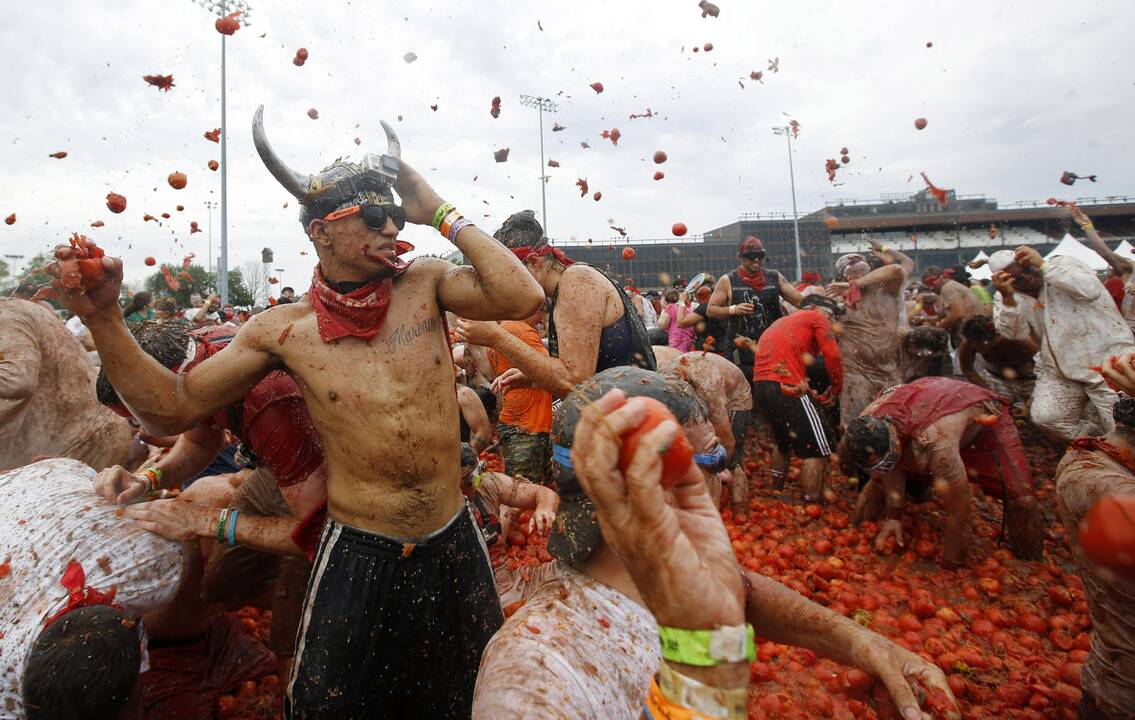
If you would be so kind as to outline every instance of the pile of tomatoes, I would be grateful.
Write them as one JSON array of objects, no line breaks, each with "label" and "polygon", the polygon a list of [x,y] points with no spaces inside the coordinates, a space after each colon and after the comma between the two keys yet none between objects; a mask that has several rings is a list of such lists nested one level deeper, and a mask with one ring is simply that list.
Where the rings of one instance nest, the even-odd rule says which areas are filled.
[{"label": "pile of tomatoes", "polygon": [[[943,511],[938,500],[919,503],[909,498],[904,520],[905,547],[896,547],[891,539],[882,553],[873,547],[877,524],[850,522],[855,487],[833,468],[826,477],[828,503],[808,506],[800,501],[798,463],[790,468],[788,488],[779,494],[771,489],[768,471],[770,447],[756,444],[745,462],[753,492],[748,514],[740,519],[727,509],[721,513],[739,562],[748,570],[761,573],[887,637],[942,667],[965,718],[1074,719],[1080,698],[1080,669],[1090,650],[1088,609],[1056,509],[1052,472],[1060,458],[1044,442],[1024,436],[1049,531],[1044,561],[1024,562],[1012,556],[1001,537],[1001,504],[975,490],[975,543],[967,568],[952,570],[941,567]],[[821,718],[844,720],[898,720],[898,715],[884,686],[869,675],[802,649],[757,639],[757,658],[750,668],[749,717],[755,720]],[[282,689],[276,675],[245,683],[236,694],[221,697],[217,715],[227,718],[279,718]],[[544,535],[527,532],[528,513],[520,513],[511,524],[503,546],[509,568],[518,572],[551,560]],[[262,642],[267,641],[271,612],[245,608],[236,614],[245,630]]]},{"label": "pile of tomatoes", "polygon": [[[876,523],[852,524],[849,520],[856,493],[845,477],[832,470],[827,477],[828,504],[804,505],[793,482],[781,498],[768,489],[768,447],[758,447],[746,464],[754,491],[745,519],[722,513],[738,560],[748,570],[759,572],[893,640],[942,668],[966,718],[1074,719],[1080,699],[1080,669],[1090,650],[1088,606],[1056,511],[1052,474],[1059,457],[1044,444],[1028,443],[1027,448],[1049,530],[1044,561],[1030,562],[1015,559],[1000,539],[1001,504],[975,490],[975,544],[967,567],[951,570],[941,567],[943,511],[939,502],[908,503],[904,519],[905,548],[896,548],[890,539],[883,553],[875,550]],[[749,718],[834,718],[864,720],[899,717],[883,686],[867,674],[819,657],[808,651],[770,642],[758,642],[757,660],[751,667]]]}]

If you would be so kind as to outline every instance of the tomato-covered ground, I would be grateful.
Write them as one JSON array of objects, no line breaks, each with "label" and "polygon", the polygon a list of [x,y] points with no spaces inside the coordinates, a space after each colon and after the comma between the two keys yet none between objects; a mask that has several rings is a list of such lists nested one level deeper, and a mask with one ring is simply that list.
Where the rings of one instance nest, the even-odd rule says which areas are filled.
[{"label": "tomato-covered ground", "polygon": [[[767,575],[937,663],[945,671],[966,718],[1074,719],[1080,696],[1079,671],[1089,648],[1088,610],[1056,510],[1052,475],[1060,456],[1026,427],[1022,431],[1049,530],[1044,561],[1024,562],[1012,557],[1001,538],[1001,503],[976,494],[976,544],[969,567],[954,571],[940,568],[942,512],[939,502],[909,503],[904,520],[907,548],[879,553],[873,549],[875,524],[851,525],[849,518],[856,491],[843,476],[831,471],[826,481],[834,497],[826,506],[801,505],[798,486],[791,480],[783,494],[768,490],[768,446],[756,446],[747,459],[754,490],[747,519],[740,521],[727,510],[722,514],[740,564]],[[816,656],[808,651],[758,640],[757,659],[751,666],[749,717],[755,719],[830,718],[863,720],[899,718],[883,687],[864,673]],[[228,718],[271,718],[279,716],[281,685],[278,677],[269,676],[221,699],[217,715]],[[513,568],[549,561],[543,537],[526,535],[518,521],[507,540],[507,561]],[[247,608],[237,613],[246,631],[266,640],[270,614]]]}]

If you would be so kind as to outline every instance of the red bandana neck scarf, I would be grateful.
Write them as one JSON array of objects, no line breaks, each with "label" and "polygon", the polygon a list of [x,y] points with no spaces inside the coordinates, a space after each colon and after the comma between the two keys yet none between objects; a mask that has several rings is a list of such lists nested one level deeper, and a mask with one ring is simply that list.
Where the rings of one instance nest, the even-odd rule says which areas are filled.
[{"label": "red bandana neck scarf", "polygon": [[854,279],[848,283],[849,286],[844,296],[845,303],[849,309],[856,309],[862,299],[862,291],[858,284]]},{"label": "red bandana neck scarf", "polygon": [[67,605],[44,621],[45,626],[49,625],[68,613],[79,608],[101,605],[106,605],[120,611],[124,611],[123,607],[115,603],[116,587],[112,587],[108,592],[102,592],[86,585],[84,568],[76,561],[72,560],[61,578],[60,582],[68,591]]},{"label": "red bandana neck scarf", "polygon": [[759,291],[764,289],[767,281],[765,273],[762,269],[755,274],[751,274],[747,272],[742,268],[738,268],[738,275],[742,281],[752,288]]},{"label": "red bandana neck scarf", "polygon": [[575,261],[569,258],[563,251],[548,244],[540,246],[523,246],[509,249],[522,263],[530,255],[543,256],[551,254],[558,262],[566,267],[573,265]]},{"label": "red bandana neck scarf", "polygon": [[1130,472],[1135,473],[1135,454],[1129,449],[1119,447],[1108,442],[1102,437],[1082,437],[1072,441],[1069,448],[1085,451],[1098,451],[1104,453],[1123,466]]},{"label": "red bandana neck scarf", "polygon": [[318,264],[313,276],[309,297],[316,315],[320,337],[323,342],[331,342],[349,336],[370,340],[380,331],[390,304],[392,278],[376,280],[348,293],[341,293],[333,288],[323,279],[321,268]]}]

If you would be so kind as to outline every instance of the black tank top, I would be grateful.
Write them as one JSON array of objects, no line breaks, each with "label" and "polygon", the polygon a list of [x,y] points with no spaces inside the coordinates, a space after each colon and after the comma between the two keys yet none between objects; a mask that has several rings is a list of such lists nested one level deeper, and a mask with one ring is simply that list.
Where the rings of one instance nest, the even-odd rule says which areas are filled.
[{"label": "black tank top", "polygon": [[[780,274],[776,271],[765,269],[766,285],[762,290],[756,290],[745,283],[736,270],[729,274],[732,291],[731,304],[751,303],[754,307],[754,314],[746,316],[742,315],[727,318],[726,338],[729,350],[725,353],[729,355],[734,347],[734,338],[739,335],[746,337],[756,343],[766,328],[781,316]],[[735,348],[740,352],[740,366],[751,368],[754,362],[754,355],[751,350],[744,348]]]},{"label": "black tank top", "polygon": [[[656,362],[645,326],[625,293],[607,274],[595,267],[609,281],[619,294],[623,304],[623,316],[602,329],[598,355],[596,373],[613,367],[630,365],[649,370],[656,370]],[[552,299],[548,322],[548,348],[550,357],[559,357],[558,348],[558,336],[555,323],[555,311],[558,300],[558,285]]]}]

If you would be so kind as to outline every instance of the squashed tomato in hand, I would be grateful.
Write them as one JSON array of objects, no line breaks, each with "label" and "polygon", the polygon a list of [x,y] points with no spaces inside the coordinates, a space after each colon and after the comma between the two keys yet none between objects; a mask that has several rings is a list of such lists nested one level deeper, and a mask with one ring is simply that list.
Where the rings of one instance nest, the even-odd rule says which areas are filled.
[{"label": "squashed tomato in hand", "polygon": [[[647,418],[636,428],[623,436],[619,462],[620,471],[625,473],[629,467],[642,437],[667,420],[677,421],[675,417],[663,403],[652,398],[639,398],[647,407]],[[669,448],[662,456],[662,475],[660,483],[665,490],[673,487],[686,473],[693,458],[693,451],[683,431],[679,428],[678,432]]]}]

